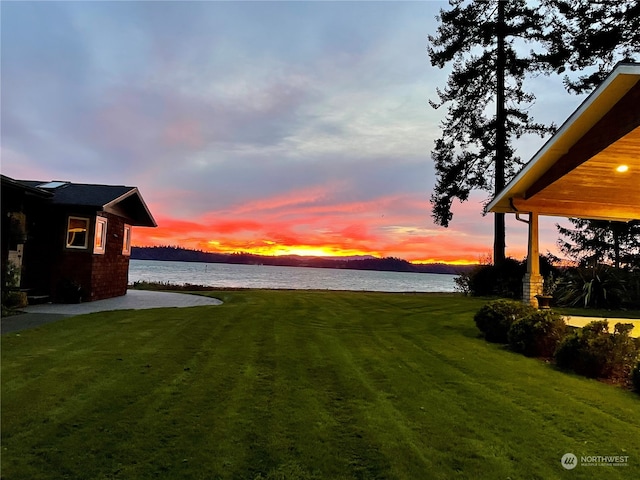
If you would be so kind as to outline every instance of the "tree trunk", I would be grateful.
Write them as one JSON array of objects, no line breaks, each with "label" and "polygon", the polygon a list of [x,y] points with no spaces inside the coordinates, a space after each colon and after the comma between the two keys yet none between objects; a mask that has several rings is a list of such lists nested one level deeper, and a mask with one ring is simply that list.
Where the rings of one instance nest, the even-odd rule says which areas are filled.
[{"label": "tree trunk", "polygon": [[614,223],[610,221],[610,227],[612,231],[614,243],[614,265],[616,269],[620,269],[620,232],[618,226]]},{"label": "tree trunk", "polygon": [[[505,185],[505,153],[507,140],[506,135],[505,96],[505,71],[506,67],[505,36],[505,2],[498,0],[498,16],[496,29],[497,43],[496,72],[497,81],[496,86],[496,141],[495,164],[494,196],[501,192]],[[502,263],[505,259],[505,235],[505,213],[494,213],[494,249],[493,256],[494,266]]]}]

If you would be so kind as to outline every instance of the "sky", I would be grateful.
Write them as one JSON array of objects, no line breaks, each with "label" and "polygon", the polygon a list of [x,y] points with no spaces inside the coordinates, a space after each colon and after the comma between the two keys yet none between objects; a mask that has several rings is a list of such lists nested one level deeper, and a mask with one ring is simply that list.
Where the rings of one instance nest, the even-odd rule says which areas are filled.
[{"label": "sky", "polygon": [[[429,200],[436,181],[431,153],[445,112],[428,106],[446,82],[448,72],[431,66],[427,52],[428,35],[436,33],[438,11],[448,3],[436,1],[404,2],[323,1],[313,2],[5,2],[1,2],[1,173],[16,179],[138,186],[159,227],[134,229],[134,245],[176,245],[208,251],[278,254],[394,256],[417,262],[475,263],[491,254],[493,241],[493,218],[481,214],[488,192],[474,193],[468,202],[455,204],[449,229],[434,225]],[[560,78],[539,76],[530,82],[537,99],[531,110],[536,121],[562,123],[584,98],[565,93]],[[527,226],[507,216],[507,254],[520,259],[526,255]],[[541,252],[557,253],[555,219],[541,219]],[[544,138],[524,138],[516,144],[518,155],[527,160],[544,144]]]}]

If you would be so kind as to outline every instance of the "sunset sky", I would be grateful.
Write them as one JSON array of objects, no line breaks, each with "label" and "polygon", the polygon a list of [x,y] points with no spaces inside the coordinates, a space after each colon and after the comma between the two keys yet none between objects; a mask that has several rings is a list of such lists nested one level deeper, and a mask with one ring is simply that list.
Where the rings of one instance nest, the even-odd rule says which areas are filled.
[{"label": "sunset sky", "polygon": [[[446,83],[447,73],[430,66],[426,38],[437,30],[436,14],[447,2],[236,2],[2,2],[1,173],[17,179],[137,185],[160,227],[134,230],[135,245],[174,245],[221,252],[247,251],[265,254],[311,254],[396,256],[412,261],[475,262],[492,251],[492,218],[480,215],[488,193],[474,194],[469,202],[456,205],[449,229],[433,225],[429,200],[435,181],[431,152],[444,111],[434,110],[427,104]],[[561,124],[584,98],[565,93],[560,78],[540,76],[529,83],[538,98],[531,110],[536,120]],[[526,226],[509,217],[506,253],[521,259],[526,252]],[[555,251],[557,218],[541,220],[541,252]],[[529,160],[544,140],[528,137],[517,144],[519,156]]]}]

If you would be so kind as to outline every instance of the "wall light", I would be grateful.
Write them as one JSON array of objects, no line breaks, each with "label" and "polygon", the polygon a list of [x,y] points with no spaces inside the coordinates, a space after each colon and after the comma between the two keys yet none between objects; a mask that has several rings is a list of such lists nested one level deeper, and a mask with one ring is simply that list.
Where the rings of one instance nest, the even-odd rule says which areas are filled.
[{"label": "wall light", "polygon": [[627,165],[619,165],[616,169],[617,172],[622,173],[627,172],[629,168]]}]

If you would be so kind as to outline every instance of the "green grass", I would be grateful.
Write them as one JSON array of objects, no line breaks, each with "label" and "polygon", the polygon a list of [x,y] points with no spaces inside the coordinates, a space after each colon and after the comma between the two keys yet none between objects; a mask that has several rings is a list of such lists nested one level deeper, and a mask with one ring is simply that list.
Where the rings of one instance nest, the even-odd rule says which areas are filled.
[{"label": "green grass", "polygon": [[[472,317],[484,301],[450,295],[280,291],[227,291],[211,293],[226,302],[216,307],[111,312],[74,317],[36,329],[2,336],[2,477],[8,479],[155,479],[471,479],[640,478],[640,398],[632,392],[555,370],[552,366],[516,354],[478,338]],[[580,455],[629,455],[629,467],[579,467],[567,472],[559,460],[568,451]]]}]

